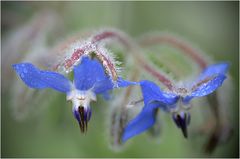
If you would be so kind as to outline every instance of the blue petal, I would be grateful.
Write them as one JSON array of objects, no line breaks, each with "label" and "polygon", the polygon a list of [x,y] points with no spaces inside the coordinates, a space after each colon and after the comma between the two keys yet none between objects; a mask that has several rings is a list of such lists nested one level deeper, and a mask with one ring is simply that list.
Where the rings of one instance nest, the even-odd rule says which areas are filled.
[{"label": "blue petal", "polygon": [[126,87],[132,85],[138,85],[139,83],[138,82],[134,82],[121,79],[123,78],[118,78],[117,85],[117,87]]},{"label": "blue petal", "polygon": [[229,64],[226,62],[221,62],[223,63],[219,63],[211,65],[208,67],[201,73],[196,82],[203,80],[207,78],[216,76],[220,74],[226,74],[229,68]]},{"label": "blue petal", "polygon": [[221,74],[222,75],[219,75],[215,77],[206,83],[201,85],[195,90],[191,93],[191,95],[184,98],[183,101],[184,103],[188,103],[193,97],[200,97],[205,96],[213,92],[222,85],[223,82],[226,78],[226,76]]},{"label": "blue petal", "polygon": [[101,94],[103,98],[103,99],[108,100],[112,99],[113,97],[111,93],[109,92],[111,91],[106,91],[102,93]]},{"label": "blue petal", "polygon": [[97,94],[103,93],[109,90],[113,89],[114,85],[113,86],[112,80],[108,79],[106,79],[95,83],[94,86],[93,91]]},{"label": "blue petal", "polygon": [[[77,89],[82,90],[87,90],[91,88],[94,88],[94,91],[96,94],[103,93],[114,88],[115,88],[115,86],[110,78],[110,77],[105,74],[104,69],[100,62],[96,59],[90,59],[87,57],[83,57],[81,63],[78,65],[74,67],[74,82]],[[126,87],[130,85],[136,85],[137,83],[124,80],[121,78],[119,78],[117,82],[117,87]]]},{"label": "blue petal", "polygon": [[103,66],[101,65],[97,59],[91,59],[88,57],[83,57],[81,63],[78,65],[74,67],[74,79],[75,87],[80,90],[87,90],[93,87],[96,82],[107,80],[108,78],[105,73],[104,70]]},{"label": "blue petal", "polygon": [[141,81],[140,84],[141,87],[145,105],[142,110],[140,114],[128,123],[124,130],[122,138],[123,143],[124,142],[130,138],[135,136],[143,132],[151,127],[155,122],[155,110],[158,108],[162,108],[160,109],[166,110],[170,107],[174,106],[177,101],[179,98],[177,95],[163,92],[160,89],[155,83],[145,80],[146,81]]},{"label": "blue petal", "polygon": [[158,102],[154,102],[144,107],[139,115],[129,122],[124,129],[122,139],[123,142],[127,141],[128,139],[140,134],[141,133],[145,131],[154,125],[155,121],[155,110],[159,107],[159,103]]},{"label": "blue petal", "polygon": [[116,85],[114,85],[111,79],[108,78],[106,79],[95,83],[94,87],[94,91],[96,94],[103,93],[107,91],[111,90],[115,88],[122,87],[126,87],[132,85],[136,85],[139,83],[135,82],[128,81],[121,79],[123,78],[118,78]]},{"label": "blue petal", "polygon": [[60,74],[55,72],[48,71],[44,71],[40,70],[33,65],[29,63],[19,63],[21,64],[16,64],[12,65],[15,70],[20,77],[24,82],[26,85],[32,88],[40,89],[47,88],[51,88],[58,91],[65,93],[69,92],[71,88],[71,83],[67,78]]},{"label": "blue petal", "polygon": [[205,96],[213,92],[219,87],[221,86],[226,77],[225,75],[227,72],[229,68],[229,64],[227,62],[224,62],[220,63],[211,65],[204,70],[200,75],[196,81],[192,84],[192,88],[193,92],[192,91],[191,95],[185,97],[183,100],[184,103],[188,103],[193,97],[200,97]]},{"label": "blue petal", "polygon": [[157,101],[161,103],[163,105],[169,106],[173,105],[178,101],[179,97],[179,96],[176,95],[171,93],[166,93],[161,90],[156,84],[150,81],[145,80],[140,82],[141,87],[144,100],[145,105],[149,104],[150,102]]}]

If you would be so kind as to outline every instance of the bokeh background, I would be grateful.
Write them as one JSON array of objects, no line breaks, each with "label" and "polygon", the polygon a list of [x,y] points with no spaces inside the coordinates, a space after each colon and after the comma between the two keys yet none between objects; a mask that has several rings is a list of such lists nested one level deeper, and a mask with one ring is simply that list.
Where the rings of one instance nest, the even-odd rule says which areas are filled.
[{"label": "bokeh background", "polygon": [[[6,38],[12,30],[16,29],[25,24],[31,19],[34,14],[44,9],[51,10],[57,13],[62,20],[62,26],[58,26],[65,31],[60,32],[55,36],[61,39],[68,35],[84,29],[91,29],[103,27],[115,27],[129,34],[130,36],[137,37],[145,33],[153,31],[168,31],[181,35],[202,49],[217,61],[230,61],[231,65],[230,73],[233,78],[234,92],[232,97],[233,105],[229,106],[232,110],[234,133],[229,142],[218,147],[211,156],[216,157],[237,157],[239,153],[238,142],[239,121],[238,116],[239,112],[238,103],[239,73],[238,69],[239,59],[239,2],[1,2],[1,25],[2,39]],[[46,108],[36,116],[20,122],[14,119],[10,108],[11,99],[10,88],[2,90],[1,95],[1,153],[2,157],[207,157],[200,149],[201,147],[197,142],[191,143],[191,139],[185,140],[180,133],[176,133],[175,125],[170,124],[157,141],[149,139],[147,135],[143,134],[135,139],[131,142],[126,144],[122,151],[116,152],[109,147],[108,140],[106,136],[108,130],[105,123],[106,103],[100,100],[101,106],[93,105],[94,110],[87,134],[80,134],[79,129],[71,113],[70,104],[66,104],[65,95],[54,93],[58,96],[46,104]],[[165,125],[172,122],[170,118]],[[5,59],[1,58],[2,64]]]}]

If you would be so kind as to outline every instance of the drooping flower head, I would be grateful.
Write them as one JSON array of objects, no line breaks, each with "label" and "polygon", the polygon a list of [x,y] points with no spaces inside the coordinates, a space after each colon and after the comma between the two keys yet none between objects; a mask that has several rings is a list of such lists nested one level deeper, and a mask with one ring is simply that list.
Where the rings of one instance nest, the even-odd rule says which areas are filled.
[{"label": "drooping flower head", "polygon": [[136,84],[135,82],[126,81],[119,77],[115,84],[110,77],[105,74],[104,69],[100,62],[96,59],[91,59],[87,56],[83,56],[80,63],[73,68],[74,74],[74,78],[73,83],[63,75],[56,72],[41,70],[36,67],[30,63],[24,63],[14,64],[13,67],[17,73],[26,85],[32,88],[39,89],[50,88],[63,93],[67,94],[67,100],[71,100],[73,105],[72,110],[74,116],[77,120],[80,126],[81,132],[85,132],[87,129],[87,124],[90,119],[91,115],[91,111],[90,104],[91,101],[96,101],[96,94],[106,94],[110,90],[120,87],[124,87]]},{"label": "drooping flower head", "polygon": [[228,63],[220,63],[214,64],[206,68],[194,82],[190,84],[190,87],[180,87],[174,86],[173,90],[167,91],[163,91],[154,83],[150,81],[145,80],[140,82],[142,92],[144,101],[144,106],[140,114],[130,121],[125,128],[123,133],[122,140],[125,141],[132,137],[141,133],[153,126],[155,122],[155,113],[156,109],[160,109],[171,113],[174,121],[178,127],[182,130],[184,137],[187,137],[187,126],[190,122],[190,114],[188,111],[191,107],[190,101],[194,98],[198,97],[202,97],[212,93],[213,92],[222,85],[223,82],[226,78],[226,74],[229,66]]}]

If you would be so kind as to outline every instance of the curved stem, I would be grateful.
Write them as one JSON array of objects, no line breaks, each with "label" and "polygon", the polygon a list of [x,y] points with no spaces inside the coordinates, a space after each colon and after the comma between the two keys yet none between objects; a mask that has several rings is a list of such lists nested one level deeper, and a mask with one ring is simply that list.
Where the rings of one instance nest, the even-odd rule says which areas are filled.
[{"label": "curved stem", "polygon": [[136,60],[140,65],[142,67],[147,71],[153,76],[155,77],[161,82],[170,90],[174,89],[173,88],[173,85],[170,79],[169,79],[163,74],[158,71],[152,67],[147,63],[146,63],[144,59],[141,55],[141,51],[137,44],[124,34],[116,31],[106,30],[107,31],[103,31],[98,34],[94,35],[92,39],[92,43],[97,44],[105,40],[110,39],[117,39],[120,43],[121,41],[122,45],[126,47],[126,49],[130,50],[130,51],[134,56],[136,59]]},{"label": "curved stem", "polygon": [[202,53],[198,50],[192,47],[187,43],[176,37],[168,34],[162,34],[158,35],[150,35],[145,37],[139,41],[139,44],[144,47],[147,47],[153,45],[160,44],[164,44],[164,43],[172,45],[172,46],[181,50],[182,50],[182,54],[183,53],[191,58],[203,69],[207,67],[208,63],[201,55]]},{"label": "curved stem", "polygon": [[98,44],[98,43],[103,41],[104,40],[111,39],[115,38],[116,39],[124,45],[127,49],[131,48],[128,38],[126,36],[122,35],[116,31],[106,30],[107,31],[103,31],[93,36],[91,41],[93,45],[94,44]]},{"label": "curved stem", "polygon": [[[97,56],[95,57],[98,58],[100,62],[101,62],[107,73],[109,75],[112,77],[113,81],[116,81],[118,77],[117,76],[117,71],[113,59],[112,61],[108,54],[108,53],[103,47],[99,46],[97,46],[93,43],[84,42],[82,46],[76,47],[73,52],[73,53],[70,54],[70,57],[64,59],[63,62],[59,63],[58,64],[54,66],[54,70],[61,69],[62,69],[67,73],[73,69],[73,66],[77,64],[80,60],[83,55],[88,55],[88,56],[93,54]],[[72,51],[70,47],[70,52]]]}]

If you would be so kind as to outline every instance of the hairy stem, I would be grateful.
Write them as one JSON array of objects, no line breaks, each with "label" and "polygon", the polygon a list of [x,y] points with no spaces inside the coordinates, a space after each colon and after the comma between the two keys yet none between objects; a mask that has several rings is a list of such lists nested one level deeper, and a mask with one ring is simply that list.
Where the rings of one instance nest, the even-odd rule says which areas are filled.
[{"label": "hairy stem", "polygon": [[97,59],[99,59],[108,75],[112,77],[113,81],[116,81],[118,77],[116,67],[113,60],[111,59],[109,53],[108,55],[108,51],[101,46],[96,46],[96,43],[94,43],[87,41],[88,42],[83,42],[81,46],[75,46],[74,50],[72,53],[71,46],[69,50],[67,50],[65,54],[68,54],[69,51],[70,53],[71,54],[64,58],[63,62],[58,63],[53,67],[55,71],[56,70],[61,70],[61,69],[68,73],[70,71],[73,69],[73,66],[79,63],[81,59],[81,57],[85,55],[90,56],[94,54]]},{"label": "hairy stem", "polygon": [[198,64],[201,68],[202,69],[206,68],[208,64],[208,61],[205,60],[201,54],[202,54],[201,51],[194,48],[189,44],[178,38],[169,34],[158,34],[160,35],[154,34],[156,35],[149,35],[143,38],[139,41],[139,44],[143,47],[148,47],[152,45],[161,44],[169,44],[176,48],[180,49],[182,52],[184,54],[188,56]]},{"label": "hairy stem", "polygon": [[135,58],[134,58],[141,67],[147,71],[153,76],[155,77],[162,83],[170,90],[174,89],[173,88],[173,85],[170,79],[163,74],[158,71],[150,65],[144,61],[146,60],[140,55],[143,54],[139,46],[132,40],[126,35],[122,33],[112,30],[107,30],[99,33],[94,36],[93,37],[92,42],[95,44],[101,43],[102,41],[110,39],[116,39],[127,49],[133,54]]}]

